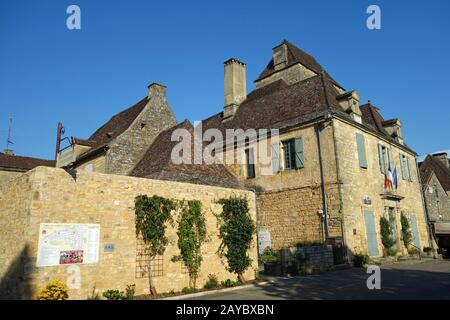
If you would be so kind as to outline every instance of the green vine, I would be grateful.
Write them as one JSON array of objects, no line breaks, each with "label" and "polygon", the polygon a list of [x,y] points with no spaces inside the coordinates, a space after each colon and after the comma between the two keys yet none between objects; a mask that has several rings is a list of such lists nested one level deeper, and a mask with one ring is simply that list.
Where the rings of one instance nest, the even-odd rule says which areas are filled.
[{"label": "green vine", "polygon": [[180,255],[172,257],[172,261],[182,261],[188,270],[190,281],[190,288],[195,288],[199,270],[202,261],[201,248],[202,244],[206,241],[207,232],[206,227],[206,220],[202,210],[202,204],[198,199],[185,202],[185,201],[180,202],[181,213],[179,218],[177,236],[178,234],[178,247],[180,250]]},{"label": "green vine", "polygon": [[392,234],[390,222],[385,217],[381,217],[380,222],[380,227],[382,242],[385,248],[389,249],[394,246],[396,242]]},{"label": "green vine", "polygon": [[153,283],[151,268],[151,261],[158,255],[162,255],[163,254],[168,243],[168,239],[165,234],[167,222],[172,222],[171,212],[175,209],[175,202],[172,200],[157,196],[148,197],[147,195],[140,195],[135,198],[135,210],[136,220],[135,218],[136,235],[137,237],[141,236],[146,246],[146,252],[149,256],[148,262],[149,286],[150,294],[156,295],[157,293]]},{"label": "green vine", "polygon": [[241,197],[231,196],[228,198],[221,198],[218,202],[223,208],[222,213],[217,216],[220,224],[219,235],[222,240],[217,253],[222,257],[226,257],[228,264],[227,270],[238,275],[239,281],[244,282],[243,274],[247,268],[251,265],[252,261],[248,254],[248,249],[250,248],[255,230],[255,225],[249,214],[248,200]]},{"label": "green vine", "polygon": [[406,248],[408,248],[412,241],[412,234],[410,230],[410,225],[408,220],[402,211],[401,216],[401,220],[402,236],[403,242]]}]

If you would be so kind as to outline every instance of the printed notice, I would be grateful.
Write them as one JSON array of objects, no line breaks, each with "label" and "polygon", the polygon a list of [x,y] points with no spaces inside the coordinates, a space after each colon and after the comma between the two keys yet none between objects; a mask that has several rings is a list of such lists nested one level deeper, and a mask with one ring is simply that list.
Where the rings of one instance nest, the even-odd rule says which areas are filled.
[{"label": "printed notice", "polygon": [[59,223],[40,223],[38,255],[37,258],[37,267],[59,265],[78,264],[97,263],[99,258],[99,248],[100,224],[81,224]]}]

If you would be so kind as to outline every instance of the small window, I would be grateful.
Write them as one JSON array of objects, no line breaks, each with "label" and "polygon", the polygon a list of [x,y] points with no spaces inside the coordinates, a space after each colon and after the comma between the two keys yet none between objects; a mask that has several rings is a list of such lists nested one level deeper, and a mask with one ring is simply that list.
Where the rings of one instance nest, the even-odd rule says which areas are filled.
[{"label": "small window", "polygon": [[246,158],[247,175],[247,179],[255,178],[255,168],[254,153],[253,148],[251,148],[245,150]]},{"label": "small window", "polygon": [[146,123],[141,123],[140,128],[142,132],[146,130]]},{"label": "small window", "polygon": [[295,163],[295,146],[294,139],[292,139],[283,142],[284,156],[284,168],[287,169],[291,169],[296,168]]}]

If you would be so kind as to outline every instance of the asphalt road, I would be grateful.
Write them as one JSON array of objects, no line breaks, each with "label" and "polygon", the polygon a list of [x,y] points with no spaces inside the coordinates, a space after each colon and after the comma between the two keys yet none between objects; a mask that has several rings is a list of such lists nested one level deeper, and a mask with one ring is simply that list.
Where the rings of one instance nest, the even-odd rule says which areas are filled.
[{"label": "asphalt road", "polygon": [[450,260],[424,260],[405,262],[382,266],[380,271],[381,279],[381,289],[368,290],[366,282],[369,276],[363,268],[353,268],[315,275],[285,278],[275,277],[270,278],[270,284],[228,292],[198,297],[198,300],[256,300],[293,299],[302,300],[345,299],[450,299]]}]

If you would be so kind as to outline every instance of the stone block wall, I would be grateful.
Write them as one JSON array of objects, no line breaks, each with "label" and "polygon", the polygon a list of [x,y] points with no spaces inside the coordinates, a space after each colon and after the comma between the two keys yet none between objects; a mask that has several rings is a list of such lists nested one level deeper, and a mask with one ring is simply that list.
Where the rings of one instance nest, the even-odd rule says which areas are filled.
[{"label": "stone block wall", "polygon": [[[249,203],[251,216],[256,219],[254,194],[248,191],[182,183],[104,174],[79,172],[75,180],[62,169],[38,167],[7,185],[0,187],[0,226],[2,230],[0,234],[0,290],[2,297],[13,298],[33,298],[51,280],[59,280],[66,283],[73,274],[73,269],[63,265],[44,267],[36,267],[40,223],[79,223],[100,225],[100,242],[99,263],[79,264],[80,285],[78,289],[69,289],[70,299],[85,299],[91,294],[94,286],[99,293],[109,289],[124,290],[127,285],[136,283],[136,294],[148,294],[148,278],[139,278],[136,272],[136,253],[137,243],[135,229],[134,199],[138,194],[157,195],[170,198],[191,200],[196,199],[200,200],[206,216],[209,241],[202,248],[203,260],[197,284],[200,288],[206,282],[209,274],[216,274],[220,280],[235,279],[235,275],[225,270],[226,262],[216,254],[219,243],[216,214],[220,213],[222,209],[215,200],[233,195],[247,196]],[[190,284],[188,274],[184,272],[180,262],[172,263],[171,258],[178,253],[176,226],[167,228],[169,243],[162,258],[163,275],[155,277],[154,281],[158,292],[178,291]],[[249,254],[253,263],[244,276],[249,280],[254,279],[257,268],[256,234]],[[103,246],[113,243],[114,249],[111,253]]]},{"label": "stone block wall", "polygon": [[[337,150],[343,209],[344,229],[346,244],[350,251],[354,253],[368,253],[368,245],[363,211],[368,210],[374,213],[379,256],[384,252],[381,240],[379,221],[382,216],[387,217],[387,211],[389,207],[394,208],[396,217],[398,236],[398,254],[407,254],[406,249],[400,240],[401,227],[400,222],[400,215],[402,211],[408,217],[414,214],[417,219],[421,249],[429,244],[429,240],[426,220],[422,198],[421,187],[419,181],[415,164],[415,155],[390,142],[381,139],[372,133],[355,127],[340,120],[334,119]],[[398,180],[398,189],[394,193],[402,198],[398,201],[383,198],[382,196],[385,192],[385,178],[380,169],[378,153],[378,143],[391,147],[397,170]],[[365,148],[368,167],[364,168],[359,167],[356,139],[357,132],[365,136]],[[412,181],[402,180],[399,152],[406,154],[411,159]]]},{"label": "stone block wall", "polygon": [[426,189],[424,191],[424,195],[427,206],[430,221],[438,222],[439,221],[450,221],[450,197],[447,193],[442,187],[442,186],[434,173],[433,173],[428,184]]},{"label": "stone block wall", "polygon": [[127,175],[142,158],[159,133],[177,124],[176,119],[166,99],[166,89],[163,85],[152,84],[149,89],[149,99],[147,104],[141,114],[137,117],[129,128],[119,136],[110,144],[110,148],[107,153],[106,166],[106,173]]}]

